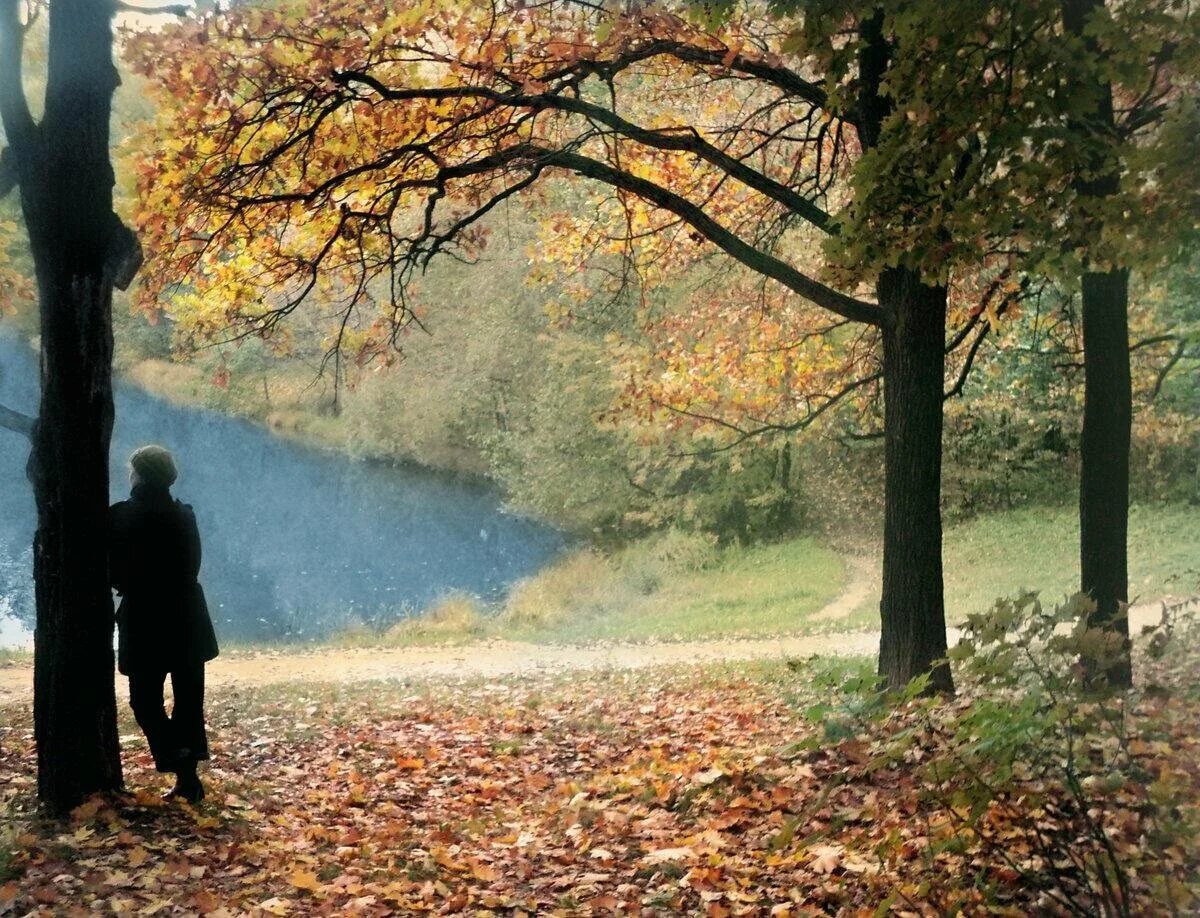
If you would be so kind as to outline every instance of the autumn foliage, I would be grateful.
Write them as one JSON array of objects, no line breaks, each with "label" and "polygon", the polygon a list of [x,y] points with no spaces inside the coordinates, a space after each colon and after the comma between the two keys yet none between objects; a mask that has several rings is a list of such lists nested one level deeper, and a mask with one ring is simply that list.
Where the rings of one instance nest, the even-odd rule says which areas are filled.
[{"label": "autumn foliage", "polygon": [[[997,706],[1027,717],[1025,729],[1053,727],[1015,696],[1002,706],[985,683],[969,683],[955,702],[887,708],[866,719],[863,697],[840,711],[832,709],[842,680],[870,682],[859,669],[775,665],[743,675],[694,669],[426,683],[316,684],[221,690],[212,705],[213,754],[211,799],[196,809],[162,805],[146,787],[154,780],[149,755],[139,747],[131,777],[139,795],[115,805],[97,798],[76,811],[72,824],[20,822],[8,868],[17,878],[0,883],[0,913],[70,914],[72,909],[165,913],[176,907],[203,914],[334,914],[789,915],[927,912],[1095,914],[1098,891],[1080,866],[1098,849],[1054,758],[1024,759],[1042,747],[1020,735],[985,730]],[[1160,914],[1195,902],[1197,768],[1192,647],[1167,641],[1144,670],[1153,682],[1124,712],[1134,738],[1123,752],[1110,748],[1103,732],[1079,734],[1088,798],[1129,878],[1126,914]],[[0,787],[18,803],[28,785],[28,715],[9,707],[1,728]],[[950,770],[967,748],[952,740],[957,728],[989,745],[990,804],[978,810]],[[1103,769],[1116,756],[1126,762],[1124,772]]]}]

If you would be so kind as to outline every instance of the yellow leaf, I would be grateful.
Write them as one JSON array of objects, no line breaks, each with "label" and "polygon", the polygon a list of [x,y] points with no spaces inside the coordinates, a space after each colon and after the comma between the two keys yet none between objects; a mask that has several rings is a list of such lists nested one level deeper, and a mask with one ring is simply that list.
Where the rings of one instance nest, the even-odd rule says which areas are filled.
[{"label": "yellow leaf", "polygon": [[291,874],[289,880],[293,887],[310,892],[314,892],[320,889],[321,884],[315,873],[298,869]]}]

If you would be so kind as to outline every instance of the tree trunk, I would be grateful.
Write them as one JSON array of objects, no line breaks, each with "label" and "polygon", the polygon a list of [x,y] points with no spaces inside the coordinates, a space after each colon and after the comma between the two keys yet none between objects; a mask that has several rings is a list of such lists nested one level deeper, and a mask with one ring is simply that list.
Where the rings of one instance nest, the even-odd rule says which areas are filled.
[{"label": "tree trunk", "polygon": [[52,0],[45,114],[35,139],[38,155],[21,179],[22,204],[37,275],[41,324],[41,407],[33,438],[32,474],[38,517],[34,559],[36,602],[34,707],[39,799],[52,811],[61,814],[93,792],[119,788],[122,783],[114,692],[113,607],[107,572],[108,459],[113,418],[111,305],[119,224],[112,210],[113,173],[109,159],[109,118],[117,76],[112,60],[111,5],[93,0]]},{"label": "tree trunk", "polygon": [[1127,320],[1128,271],[1116,270],[1105,273],[1085,273],[1082,278],[1082,319],[1085,383],[1084,412],[1081,441],[1080,524],[1081,589],[1095,600],[1096,608],[1091,621],[1097,627],[1117,632],[1124,645],[1116,658],[1100,666],[1091,661],[1089,676],[1119,688],[1132,686],[1129,625],[1123,606],[1128,600],[1127,543],[1132,399]]},{"label": "tree trunk", "polygon": [[[1084,415],[1081,442],[1080,527],[1081,589],[1097,603],[1091,622],[1097,627],[1117,633],[1123,648],[1112,661],[1083,660],[1090,679],[1125,688],[1133,684],[1128,620],[1121,607],[1128,601],[1127,536],[1132,397],[1128,343],[1128,270],[1116,266],[1104,272],[1093,270],[1090,255],[1085,254],[1081,284],[1085,387]],[[1100,240],[1103,228],[1098,219],[1087,214],[1089,203],[1119,193],[1120,177],[1112,86],[1102,73],[1088,73],[1080,86],[1094,101],[1072,121],[1078,144],[1085,144],[1087,167],[1074,183],[1084,209],[1084,218],[1074,229],[1074,235],[1085,247]],[[1065,30],[1081,39],[1094,67],[1099,65],[1103,54],[1087,28],[1090,19],[1105,7],[1105,0],[1065,0],[1062,6]]]},{"label": "tree trunk", "polygon": [[902,689],[915,676],[930,673],[929,690],[953,692],[951,672],[943,660],[947,651],[944,608],[940,500],[942,442],[946,289],[923,284],[914,272],[900,268],[885,270],[878,284],[879,301],[892,318],[883,330],[883,387],[885,406],[885,507],[879,674],[891,689]]}]

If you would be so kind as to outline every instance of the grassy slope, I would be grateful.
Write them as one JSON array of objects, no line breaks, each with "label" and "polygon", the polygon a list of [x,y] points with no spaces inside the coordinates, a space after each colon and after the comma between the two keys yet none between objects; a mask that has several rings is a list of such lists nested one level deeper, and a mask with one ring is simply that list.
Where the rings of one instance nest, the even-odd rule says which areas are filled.
[{"label": "grassy slope", "polygon": [[[986,609],[999,597],[1025,589],[1037,589],[1046,601],[1056,601],[1077,590],[1079,529],[1074,507],[1032,507],[982,516],[947,529],[944,540],[947,617],[954,622],[969,613]],[[1190,595],[1200,591],[1200,508],[1178,504],[1136,506],[1131,509],[1129,539],[1130,587],[1135,603],[1172,595]],[[850,620],[859,626],[877,624],[877,592],[861,604]]]},{"label": "grassy slope", "polygon": [[596,640],[684,640],[708,637],[756,636],[804,630],[804,620],[835,598],[844,586],[846,574],[844,561],[834,552],[807,537],[779,544],[724,551],[715,563],[699,570],[663,573],[661,583],[651,593],[639,592],[620,571],[612,583],[601,590],[608,598],[607,608],[592,609],[590,614],[572,615],[538,626],[517,626],[514,634],[534,639],[574,642]]},{"label": "grassy slope", "polygon": [[[698,550],[687,536],[674,554],[649,540],[610,558],[586,551],[568,557],[517,587],[500,611],[486,612],[467,597],[452,597],[423,615],[398,625],[386,634],[360,633],[347,635],[342,643],[399,645],[459,642],[487,636],[549,642],[684,640],[878,628],[878,590],[873,590],[844,618],[811,618],[848,587],[847,560],[809,537],[749,548]],[[948,528],[945,535],[946,602],[950,622],[991,605],[997,597],[1037,588],[1047,601],[1056,601],[1073,591],[1077,573],[1078,530],[1074,510],[1068,507],[1035,507],[983,516]],[[1200,508],[1178,505],[1135,506],[1131,513],[1130,538],[1131,584],[1136,601],[1200,592]]]}]

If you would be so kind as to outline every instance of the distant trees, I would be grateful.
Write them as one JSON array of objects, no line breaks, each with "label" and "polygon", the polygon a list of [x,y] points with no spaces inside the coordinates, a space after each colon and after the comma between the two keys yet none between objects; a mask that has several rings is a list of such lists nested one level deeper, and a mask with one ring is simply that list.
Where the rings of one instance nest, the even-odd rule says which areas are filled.
[{"label": "distant trees", "polygon": [[111,53],[116,4],[94,0],[49,0],[49,31],[44,114],[36,120],[27,102],[22,82],[24,37],[31,18],[47,11],[15,0],[0,0],[0,108],[7,145],[0,157],[0,194],[17,189],[35,269],[40,312],[42,406],[30,432],[33,450],[30,468],[39,517],[34,554],[36,600],[34,717],[38,756],[38,796],[53,811],[64,812],[94,791],[119,788],[122,782],[114,696],[113,610],[107,572],[106,521],[109,496],[108,459],[113,413],[111,374],[113,286],[126,287],[140,263],[140,247],[112,208],[113,172],[108,155],[111,97],[118,80]]}]

